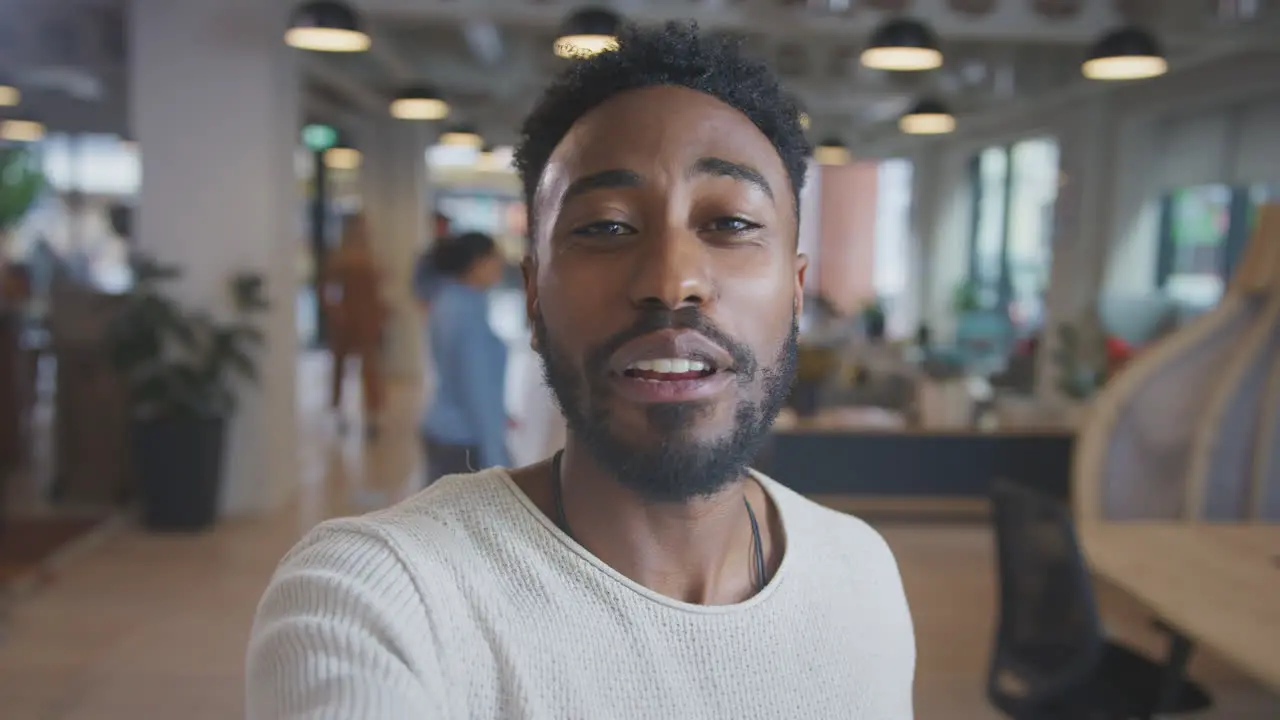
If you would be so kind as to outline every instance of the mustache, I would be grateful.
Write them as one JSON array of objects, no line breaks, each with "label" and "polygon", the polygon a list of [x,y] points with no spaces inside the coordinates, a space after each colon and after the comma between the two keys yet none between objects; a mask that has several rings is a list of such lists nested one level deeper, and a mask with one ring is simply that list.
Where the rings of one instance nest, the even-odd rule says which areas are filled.
[{"label": "mustache", "polygon": [[592,351],[586,359],[586,368],[593,375],[602,375],[608,367],[609,360],[621,347],[638,338],[662,330],[687,330],[699,333],[728,352],[741,379],[752,378],[759,367],[754,353],[721,330],[697,307],[689,306],[677,309],[655,308],[642,312],[631,326],[613,335]]}]

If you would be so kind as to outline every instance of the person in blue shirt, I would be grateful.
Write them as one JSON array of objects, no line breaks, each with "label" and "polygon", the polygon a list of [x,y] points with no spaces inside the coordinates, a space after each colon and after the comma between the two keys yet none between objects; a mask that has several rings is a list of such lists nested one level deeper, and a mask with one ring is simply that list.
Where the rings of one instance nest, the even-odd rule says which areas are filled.
[{"label": "person in blue shirt", "polygon": [[436,373],[436,390],[420,425],[426,457],[428,484],[445,475],[469,472],[482,468],[510,465],[506,441],[507,419],[504,399],[507,347],[495,333],[488,320],[488,290],[502,278],[504,263],[492,237],[472,231],[437,243],[432,258],[440,279],[431,302],[430,345]]}]

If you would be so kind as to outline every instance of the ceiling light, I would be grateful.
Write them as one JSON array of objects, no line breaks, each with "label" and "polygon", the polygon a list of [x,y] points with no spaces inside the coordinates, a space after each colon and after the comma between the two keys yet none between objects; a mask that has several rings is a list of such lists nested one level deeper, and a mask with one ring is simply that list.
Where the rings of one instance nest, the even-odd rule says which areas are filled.
[{"label": "ceiling light", "polygon": [[399,119],[434,121],[447,117],[449,110],[448,103],[436,92],[426,87],[410,88],[396,96],[390,106],[391,115]]},{"label": "ceiling light", "polygon": [[1110,32],[1094,45],[1087,60],[1082,64],[1082,73],[1088,79],[1110,81],[1144,79],[1159,76],[1167,72],[1168,64],[1155,38],[1143,29],[1130,26]]},{"label": "ceiling light", "polygon": [[343,3],[332,0],[317,0],[301,4],[294,12],[290,28],[285,33],[285,42],[294,48],[323,52],[360,52],[370,49],[371,38],[360,29],[358,17],[353,9]]},{"label": "ceiling light", "polygon": [[848,149],[839,139],[829,138],[820,143],[815,149],[814,158],[820,165],[829,166],[847,165],[851,160],[851,155]]},{"label": "ceiling light", "polygon": [[360,151],[345,143],[340,143],[324,151],[324,163],[327,168],[338,170],[357,170],[362,164],[362,155]]},{"label": "ceiling light", "polygon": [[481,170],[495,172],[510,170],[513,153],[513,148],[509,146],[486,146],[478,156],[476,162],[476,167]]},{"label": "ceiling light", "polygon": [[0,140],[15,142],[37,142],[43,139],[45,132],[45,126],[38,121],[22,118],[7,118],[0,121]]},{"label": "ceiling light", "polygon": [[441,135],[439,139],[439,144],[447,146],[468,147],[478,150],[482,148],[484,144],[482,136],[473,128],[469,126],[457,126],[448,130]]},{"label": "ceiling light", "polygon": [[903,133],[919,135],[946,134],[954,131],[956,126],[955,119],[941,102],[933,100],[921,100],[907,114],[903,115],[899,121],[899,128]]},{"label": "ceiling light", "polygon": [[11,85],[0,83],[0,106],[15,106],[21,103],[21,92],[15,87]]},{"label": "ceiling light", "polygon": [[907,19],[895,19],[879,27],[873,34],[867,48],[861,54],[860,61],[863,66],[874,69],[892,71],[921,71],[934,69],[943,65],[943,57],[934,33],[923,22]]},{"label": "ceiling light", "polygon": [[598,8],[585,8],[573,12],[566,20],[553,46],[556,55],[563,58],[580,59],[617,48],[617,34],[621,24],[621,18],[610,10]]}]

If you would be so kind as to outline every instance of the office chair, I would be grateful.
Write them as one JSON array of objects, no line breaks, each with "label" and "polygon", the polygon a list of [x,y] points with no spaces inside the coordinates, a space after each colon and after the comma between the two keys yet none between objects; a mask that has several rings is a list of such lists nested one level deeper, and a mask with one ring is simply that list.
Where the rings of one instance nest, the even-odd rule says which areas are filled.
[{"label": "office chair", "polygon": [[[1000,591],[1000,615],[988,679],[988,696],[994,706],[1014,720],[1124,720],[1197,711],[1211,706],[1211,698],[1201,687],[1180,677],[1187,649],[1176,647],[1170,666],[1177,679],[1176,687],[1164,688],[1167,667],[1106,638],[1098,615],[1091,579],[1084,562],[1067,508],[1056,500],[1008,481],[995,481],[991,491],[995,529]],[[1162,695],[1172,700],[1160,702]]]}]

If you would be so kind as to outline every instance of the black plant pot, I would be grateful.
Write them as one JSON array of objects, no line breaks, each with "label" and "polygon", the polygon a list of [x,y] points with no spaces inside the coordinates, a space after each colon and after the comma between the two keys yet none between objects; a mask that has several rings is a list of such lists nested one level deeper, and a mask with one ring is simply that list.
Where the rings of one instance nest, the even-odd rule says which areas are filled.
[{"label": "black plant pot", "polygon": [[865,317],[865,329],[868,339],[875,341],[879,341],[884,339],[886,334],[886,318],[882,315],[869,315]]},{"label": "black plant pot", "polygon": [[143,522],[148,529],[164,532],[195,532],[210,528],[215,521],[220,495],[226,418],[171,417],[137,422],[134,427],[135,459],[143,505]]},{"label": "black plant pot", "polygon": [[817,415],[821,402],[821,383],[801,380],[796,382],[793,387],[790,399],[791,407],[799,418],[811,418]]}]

